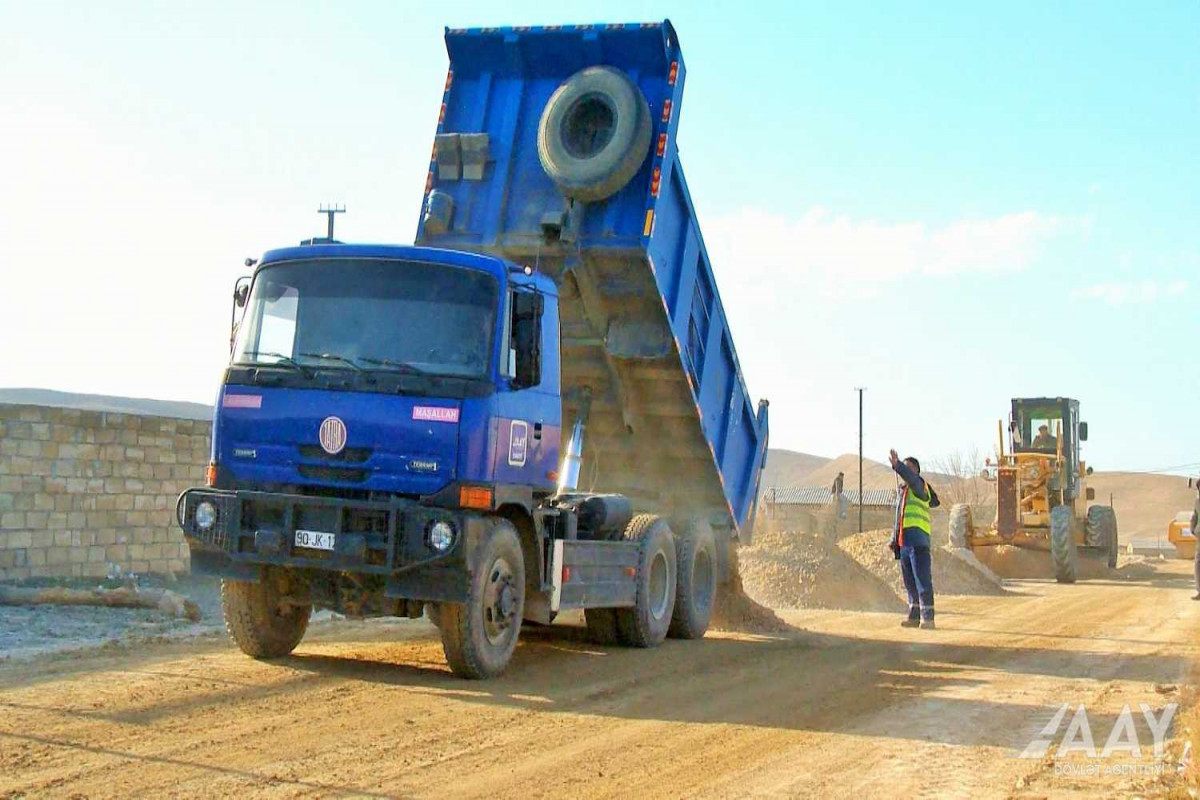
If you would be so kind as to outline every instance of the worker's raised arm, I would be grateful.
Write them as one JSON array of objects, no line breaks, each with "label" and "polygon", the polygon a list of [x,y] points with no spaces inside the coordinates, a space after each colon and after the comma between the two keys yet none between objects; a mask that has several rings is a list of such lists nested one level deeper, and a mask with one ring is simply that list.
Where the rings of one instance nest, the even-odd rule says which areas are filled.
[{"label": "worker's raised arm", "polygon": [[894,449],[889,452],[889,459],[893,469],[917,495],[923,500],[929,500],[929,495],[924,480],[904,462],[899,457]]}]

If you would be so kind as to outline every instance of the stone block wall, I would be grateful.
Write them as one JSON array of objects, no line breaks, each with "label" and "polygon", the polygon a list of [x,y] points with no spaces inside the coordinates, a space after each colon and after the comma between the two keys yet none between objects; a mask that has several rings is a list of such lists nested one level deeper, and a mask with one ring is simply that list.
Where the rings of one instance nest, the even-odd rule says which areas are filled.
[{"label": "stone block wall", "polygon": [[176,498],[185,488],[202,484],[209,455],[210,423],[206,421],[38,406],[0,404],[0,580],[47,576],[102,577],[112,572],[161,573],[187,571],[189,553],[173,517]]}]

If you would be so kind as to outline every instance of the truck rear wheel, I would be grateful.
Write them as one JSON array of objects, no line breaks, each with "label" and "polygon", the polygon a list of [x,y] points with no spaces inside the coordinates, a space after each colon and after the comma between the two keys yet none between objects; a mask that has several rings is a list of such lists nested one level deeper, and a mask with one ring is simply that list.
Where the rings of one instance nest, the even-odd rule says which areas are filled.
[{"label": "truck rear wheel", "polygon": [[690,522],[681,535],[676,537],[677,585],[673,614],[668,633],[669,637],[681,639],[698,639],[704,636],[711,618],[717,587],[717,558],[715,536],[711,526],[705,519],[695,519]]},{"label": "truck rear wheel", "polygon": [[969,504],[956,504],[951,507],[948,526],[949,536],[949,546],[956,548],[969,548],[973,524],[972,511]]},{"label": "truck rear wheel", "polygon": [[539,158],[545,172],[566,196],[586,203],[605,199],[623,188],[638,171],[647,157],[652,135],[652,125],[648,104],[640,89],[624,72],[609,66],[592,66],[575,73],[550,96],[540,118],[537,141]]},{"label": "truck rear wheel", "polygon": [[521,545],[515,528],[505,520],[497,520],[479,549],[477,565],[469,583],[467,603],[439,603],[437,618],[445,656],[452,671],[461,678],[476,679],[495,677],[503,672],[511,659],[518,639],[523,616],[525,577]]},{"label": "truck rear wheel", "polygon": [[1076,579],[1076,562],[1077,556],[1076,545],[1073,534],[1073,512],[1069,506],[1057,506],[1052,509],[1050,515],[1050,545],[1056,580],[1061,583],[1074,583]]},{"label": "truck rear wheel", "polygon": [[1095,505],[1090,507],[1087,512],[1086,528],[1088,544],[1105,550],[1108,557],[1108,568],[1116,568],[1118,553],[1117,522],[1114,509],[1110,506]]},{"label": "truck rear wheel", "polygon": [[666,521],[657,515],[644,514],[635,516],[626,529],[624,539],[640,543],[636,580],[637,586],[635,607],[616,609],[616,619],[621,640],[628,645],[638,647],[655,647],[666,638],[671,622],[677,586],[677,561],[674,537]]},{"label": "truck rear wheel", "polygon": [[222,609],[227,631],[241,650],[247,655],[261,659],[282,657],[292,652],[304,636],[312,611],[312,606],[284,603],[290,584],[287,574],[278,570],[266,569],[259,583],[223,580],[221,586]]}]

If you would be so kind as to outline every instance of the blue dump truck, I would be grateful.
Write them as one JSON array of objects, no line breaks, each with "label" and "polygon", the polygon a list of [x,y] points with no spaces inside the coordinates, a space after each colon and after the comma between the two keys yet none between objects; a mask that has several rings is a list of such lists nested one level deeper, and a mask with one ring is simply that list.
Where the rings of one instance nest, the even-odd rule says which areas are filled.
[{"label": "blue dump truck", "polygon": [[730,579],[733,542],[749,537],[767,444],[767,403],[751,404],[678,157],[676,142],[685,70],[676,32],[665,23],[447,30],[450,64],[415,246],[342,244],[329,238],[267,252],[233,295],[241,315],[215,413],[207,486],[182,493],[176,513],[190,547],[193,572],[222,576],[226,625],[243,652],[261,659],[286,655],[300,642],[314,606],[354,616],[429,616],[439,629],[449,667],[468,679],[497,676],[510,661],[523,623],[549,624],[560,611],[583,608],[589,633],[597,642],[649,647],[665,639],[703,637],[722,582]]}]

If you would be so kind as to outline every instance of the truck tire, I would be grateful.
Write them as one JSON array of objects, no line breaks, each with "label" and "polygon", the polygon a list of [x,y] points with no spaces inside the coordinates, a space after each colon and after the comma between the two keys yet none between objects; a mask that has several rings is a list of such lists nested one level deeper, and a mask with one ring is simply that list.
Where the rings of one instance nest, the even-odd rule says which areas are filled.
[{"label": "truck tire", "polygon": [[589,608],[584,611],[585,621],[589,639],[599,645],[614,645],[622,643],[617,624],[616,609],[608,608]]},{"label": "truck tire", "polygon": [[1073,534],[1073,512],[1069,506],[1057,506],[1052,509],[1050,515],[1050,545],[1056,580],[1061,583],[1074,583],[1076,579],[1076,545]]},{"label": "truck tire", "polygon": [[1115,568],[1118,554],[1117,522],[1114,509],[1109,506],[1094,505],[1088,509],[1086,522],[1087,540],[1090,545],[1104,549],[1108,555],[1108,568]]},{"label": "truck tire", "polygon": [[613,195],[630,181],[646,159],[652,135],[652,125],[648,104],[640,89],[623,71],[607,66],[592,66],[575,73],[552,94],[542,112],[537,137],[539,159],[545,172],[567,197],[584,202],[595,202]]},{"label": "truck tire", "polygon": [[441,626],[440,613],[440,604],[436,603],[426,603],[425,608],[425,613],[428,619],[434,626],[440,630]]},{"label": "truck tire", "polygon": [[278,658],[290,654],[304,637],[311,614],[311,605],[285,605],[281,603],[287,592],[288,583],[286,574],[276,570],[267,569],[258,583],[228,580],[222,580],[221,587],[222,609],[227,631],[243,653],[258,659]]},{"label": "truck tire", "polygon": [[666,638],[671,622],[677,586],[677,563],[674,537],[665,519],[652,514],[642,514],[634,517],[625,531],[624,539],[640,544],[636,579],[637,586],[635,607],[616,609],[616,620],[621,640],[626,645],[637,647],[655,647]]},{"label": "truck tire", "polygon": [[973,529],[973,520],[971,507],[967,504],[954,504],[950,510],[948,526],[949,536],[949,545],[954,548],[969,548]]},{"label": "truck tire", "polygon": [[717,558],[715,534],[707,520],[695,519],[688,524],[681,535],[676,537],[677,586],[673,613],[668,633],[671,638],[684,639],[698,639],[704,636],[711,618],[717,587]]},{"label": "truck tire", "polygon": [[525,578],[522,549],[516,529],[506,520],[498,519],[478,551],[477,567],[470,578],[467,603],[440,603],[437,615],[444,653],[451,670],[460,677],[474,679],[496,677],[504,671],[512,657],[519,635],[523,615]]}]

